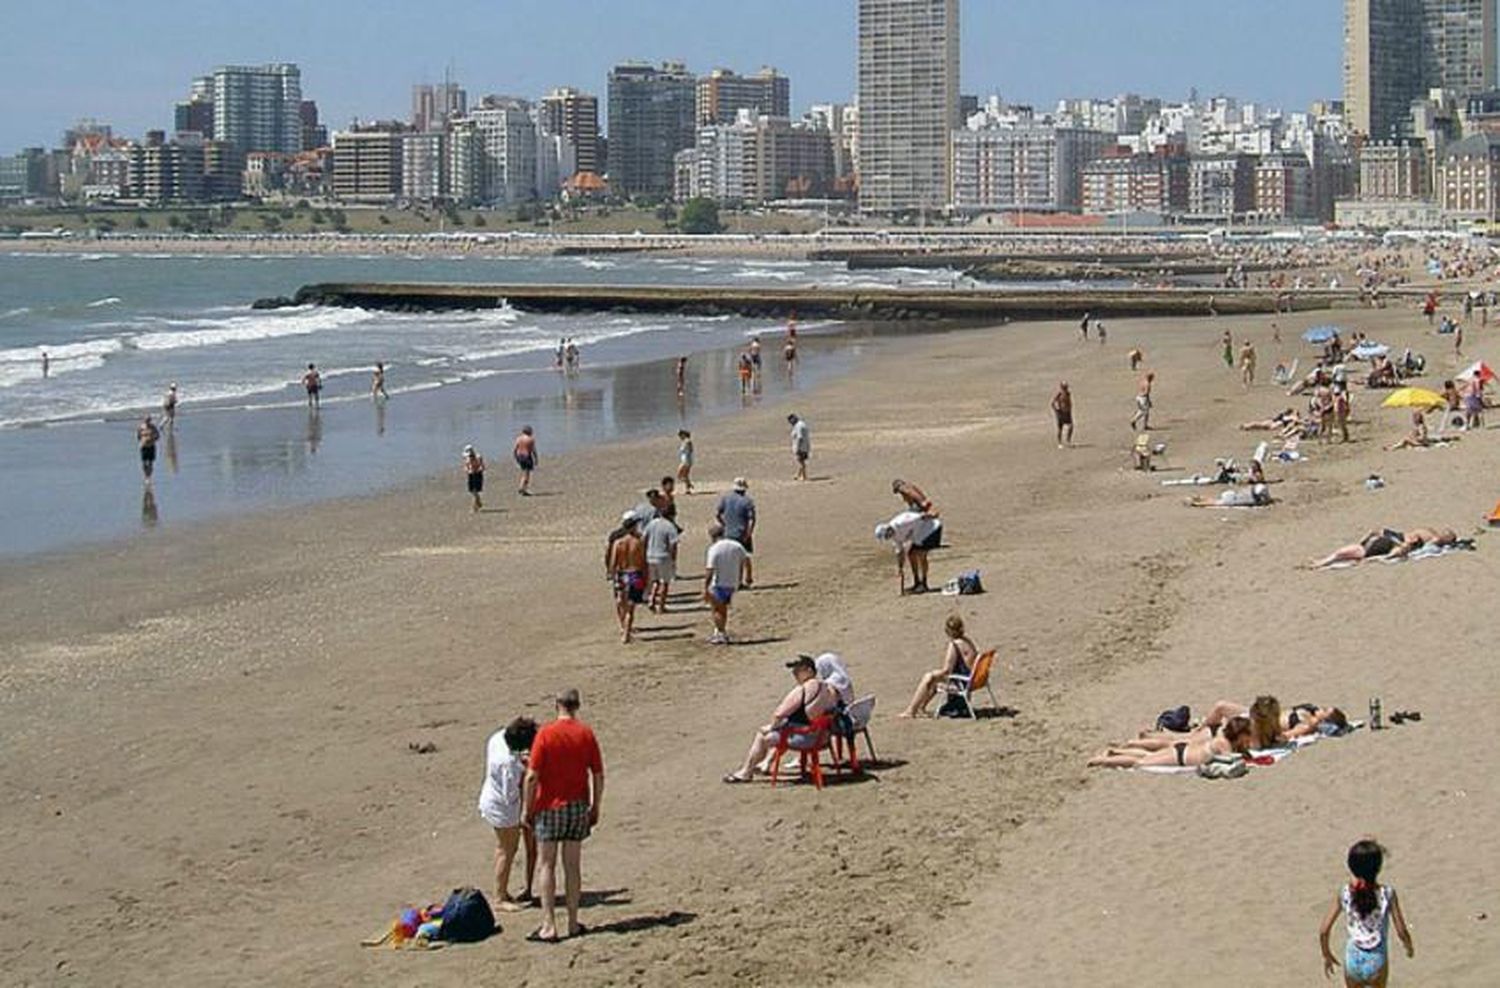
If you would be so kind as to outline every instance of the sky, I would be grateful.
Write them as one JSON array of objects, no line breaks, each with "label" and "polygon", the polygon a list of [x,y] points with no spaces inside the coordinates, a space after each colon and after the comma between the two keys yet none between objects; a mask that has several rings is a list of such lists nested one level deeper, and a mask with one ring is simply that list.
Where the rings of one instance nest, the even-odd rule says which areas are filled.
[{"label": "sky", "polygon": [[[856,0],[231,0],[72,0],[64,6],[8,0],[0,46],[6,81],[0,88],[0,151],[59,142],[62,131],[79,117],[99,118],[127,137],[172,125],[172,105],[185,97],[191,79],[219,65],[290,61],[301,65],[304,97],[315,99],[332,130],[358,119],[408,117],[412,83],[441,80],[446,66],[474,99],[489,92],[535,98],[556,85],[576,85],[603,96],[609,65],[628,59],[683,60],[697,73],[721,66],[749,73],[769,63],[791,78],[794,116],[812,102],[849,102],[855,88]],[[1203,97],[1222,93],[1300,111],[1312,100],[1339,97],[1342,5],[1332,0],[964,0],[962,14],[962,91],[1050,108],[1061,96],[1111,96],[1126,92],[1182,99],[1195,87]]]}]

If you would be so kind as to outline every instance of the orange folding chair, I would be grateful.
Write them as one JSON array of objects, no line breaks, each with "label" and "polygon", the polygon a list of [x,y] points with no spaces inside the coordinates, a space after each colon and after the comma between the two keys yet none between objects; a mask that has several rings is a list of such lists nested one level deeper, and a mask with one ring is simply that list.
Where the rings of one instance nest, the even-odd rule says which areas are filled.
[{"label": "orange folding chair", "polygon": [[972,670],[967,674],[952,674],[939,687],[939,693],[959,698],[970,719],[977,719],[977,715],[973,702],[974,696],[981,691],[988,694],[993,709],[1000,710],[1000,705],[991,685],[992,672],[997,650],[992,649],[985,652],[978,657]]}]

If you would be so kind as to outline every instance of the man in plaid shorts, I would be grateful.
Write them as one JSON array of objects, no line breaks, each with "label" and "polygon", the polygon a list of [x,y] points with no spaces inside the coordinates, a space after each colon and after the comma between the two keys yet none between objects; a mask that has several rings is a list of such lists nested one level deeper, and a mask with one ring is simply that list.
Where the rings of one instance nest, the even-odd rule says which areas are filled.
[{"label": "man in plaid shorts", "polygon": [[565,878],[569,937],[587,932],[577,919],[581,895],[581,845],[599,821],[605,775],[599,746],[592,730],[576,718],[581,701],[577,689],[568,689],[556,697],[557,718],[537,731],[524,780],[523,809],[524,819],[534,827],[539,857],[537,872],[543,914],[541,926],[525,938],[535,942],[556,943],[559,939],[555,914],[556,866],[560,846]]}]

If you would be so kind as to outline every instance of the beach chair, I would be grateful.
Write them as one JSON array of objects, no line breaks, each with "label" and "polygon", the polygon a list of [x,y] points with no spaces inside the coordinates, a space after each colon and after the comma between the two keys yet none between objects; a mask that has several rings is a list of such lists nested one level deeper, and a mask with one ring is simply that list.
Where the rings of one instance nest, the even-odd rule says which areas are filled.
[{"label": "beach chair", "polygon": [[973,704],[973,697],[982,690],[988,694],[993,709],[999,711],[1000,705],[990,683],[997,650],[992,649],[985,652],[978,657],[971,672],[964,675],[950,674],[946,681],[939,686],[939,695],[958,698],[970,719],[977,719],[977,713]]},{"label": "beach chair", "polygon": [[823,789],[822,752],[828,752],[836,769],[840,762],[833,749],[833,720],[830,715],[814,717],[808,727],[784,728],[779,732],[779,741],[770,766],[771,784],[773,788],[778,784],[783,759],[790,750],[799,756],[800,775],[810,776],[817,790]]},{"label": "beach chair", "polygon": [[[855,743],[857,737],[863,736],[870,761],[875,761],[876,757],[868,727],[873,714],[876,700],[875,695],[869,695],[855,701],[846,707],[845,712],[849,722],[849,732],[847,739],[850,748],[848,763],[851,771],[858,773],[860,769]],[[843,738],[834,736],[834,751],[836,759],[840,757]]]}]

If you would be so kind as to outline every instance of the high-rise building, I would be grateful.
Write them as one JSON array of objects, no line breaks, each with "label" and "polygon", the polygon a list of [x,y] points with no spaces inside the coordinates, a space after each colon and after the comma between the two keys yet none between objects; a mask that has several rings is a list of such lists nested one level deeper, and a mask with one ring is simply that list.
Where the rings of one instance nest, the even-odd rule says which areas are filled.
[{"label": "high-rise building", "polygon": [[1211,154],[1191,157],[1188,175],[1188,213],[1194,216],[1209,219],[1229,219],[1252,212],[1255,202],[1255,175],[1256,159],[1250,155],[1232,154]]},{"label": "high-rise building", "polygon": [[807,122],[794,123],[783,117],[754,116],[746,109],[733,124],[701,127],[696,147],[680,151],[675,157],[676,172],[674,194],[679,201],[695,197],[711,198],[723,202],[763,202],[787,198],[798,199],[827,197],[836,183],[831,132]]},{"label": "high-rise building", "polygon": [[131,146],[128,179],[125,193],[127,197],[153,203],[201,201],[204,197],[204,158],[202,145],[168,141],[160,131],[150,131],[144,143]]},{"label": "high-rise building", "polygon": [[301,90],[300,69],[294,64],[272,64],[263,66],[222,66],[213,72],[213,139],[232,145],[241,152],[272,151],[293,154],[302,151]]},{"label": "high-rise building", "polygon": [[790,81],[773,67],[764,67],[754,76],[741,76],[728,69],[715,69],[708,75],[700,78],[697,83],[697,122],[699,126],[734,123],[742,109],[759,116],[786,118],[790,116]]},{"label": "high-rise building", "polygon": [[475,200],[492,204],[508,204],[535,199],[537,192],[537,134],[529,102],[509,97],[487,96],[465,119],[475,127],[478,141]]},{"label": "high-rise building", "polygon": [[952,204],[955,211],[968,214],[996,211],[1073,212],[1082,207],[1082,170],[1087,163],[1099,157],[1115,143],[1115,136],[1101,131],[1031,122],[1015,126],[960,130],[953,134],[954,179]]},{"label": "high-rise building", "polygon": [[1461,100],[1494,87],[1497,79],[1497,0],[1345,0],[1344,97],[1351,130],[1381,141],[1408,134],[1410,105],[1432,89],[1447,89]]},{"label": "high-rise building", "polygon": [[951,134],[959,124],[959,0],[859,0],[859,124],[858,149],[861,210],[886,213],[943,209],[951,200]]},{"label": "high-rise building", "polygon": [[412,86],[412,106],[410,123],[415,131],[420,132],[443,129],[450,120],[464,115],[467,111],[467,92],[456,83],[446,81],[439,84],[420,84]]},{"label": "high-rise building", "polygon": [[303,150],[310,150],[329,147],[329,138],[327,127],[321,124],[317,102],[310,100],[302,100],[299,109]]},{"label": "high-rise building", "polygon": [[196,133],[206,138],[213,136],[214,129],[213,77],[208,76],[195,79],[191,87],[189,98],[176,104],[174,111],[174,128],[177,133]]},{"label": "high-rise building", "polygon": [[395,200],[402,192],[404,126],[393,123],[382,123],[333,135],[333,193],[339,199],[345,201],[386,202]]},{"label": "high-rise building", "polygon": [[608,85],[609,169],[612,187],[625,196],[666,196],[672,194],[675,175],[674,158],[677,152],[696,145],[696,79],[682,63],[668,62],[659,67],[643,63],[623,63],[610,70]]},{"label": "high-rise building", "polygon": [[402,140],[401,198],[413,202],[434,202],[448,198],[450,188],[447,132],[442,129],[404,134]]},{"label": "high-rise building", "polygon": [[[539,116],[543,134],[564,139],[571,144],[576,171],[604,172],[604,163],[600,142],[597,96],[568,87],[555,88],[541,100]],[[558,176],[564,181],[572,174]]]},{"label": "high-rise building", "polygon": [[1186,212],[1188,205],[1189,177],[1189,161],[1182,146],[1167,145],[1157,153],[1127,154],[1122,149],[1084,165],[1082,172],[1082,206],[1085,214],[1102,215],[1142,212],[1166,215]]}]

